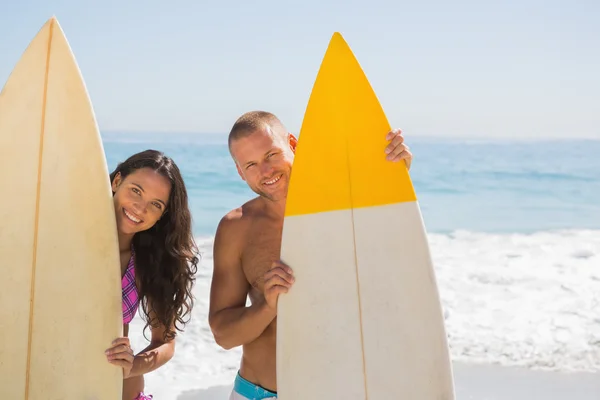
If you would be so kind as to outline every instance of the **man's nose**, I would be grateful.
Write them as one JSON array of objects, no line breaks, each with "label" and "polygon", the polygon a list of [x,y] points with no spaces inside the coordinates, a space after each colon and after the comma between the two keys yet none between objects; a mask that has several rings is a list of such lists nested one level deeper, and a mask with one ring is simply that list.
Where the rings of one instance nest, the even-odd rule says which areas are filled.
[{"label": "man's nose", "polygon": [[261,174],[266,177],[268,177],[272,174],[273,170],[273,168],[271,164],[267,162],[261,164]]}]

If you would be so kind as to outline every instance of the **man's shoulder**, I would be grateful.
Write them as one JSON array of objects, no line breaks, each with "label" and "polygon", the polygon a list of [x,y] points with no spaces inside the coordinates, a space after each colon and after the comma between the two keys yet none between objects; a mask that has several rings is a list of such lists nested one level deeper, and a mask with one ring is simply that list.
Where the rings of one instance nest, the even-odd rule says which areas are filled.
[{"label": "man's shoulder", "polygon": [[231,210],[227,213],[221,218],[220,224],[231,225],[229,224],[234,224],[241,221],[244,215],[243,205],[239,207]]},{"label": "man's shoulder", "polygon": [[226,236],[229,238],[231,236],[236,236],[240,233],[240,229],[244,224],[244,216],[242,207],[239,207],[230,211],[222,217],[218,224],[216,234],[217,237],[221,237]]},{"label": "man's shoulder", "polygon": [[222,233],[229,235],[234,234],[238,235],[244,231],[244,227],[248,227],[252,219],[254,204],[256,199],[254,199],[249,201],[241,206],[231,210],[222,217],[217,228],[217,234]]}]

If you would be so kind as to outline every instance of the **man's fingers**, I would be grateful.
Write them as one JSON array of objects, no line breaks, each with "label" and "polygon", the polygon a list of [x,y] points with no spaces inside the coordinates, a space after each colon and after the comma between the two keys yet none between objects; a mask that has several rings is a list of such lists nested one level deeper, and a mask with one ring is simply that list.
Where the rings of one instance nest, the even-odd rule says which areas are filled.
[{"label": "man's fingers", "polygon": [[271,266],[271,270],[281,269],[290,274],[293,274],[293,272],[291,268],[282,262],[278,260],[279,261],[274,261]]},{"label": "man's fingers", "polygon": [[278,285],[274,285],[267,289],[267,294],[271,294],[270,295],[277,293],[277,294],[286,293],[289,291],[289,288],[284,286]]},{"label": "man's fingers", "polygon": [[280,285],[281,286],[287,287],[291,286],[291,282],[283,278],[283,277],[279,275],[275,275],[266,280],[265,283],[265,288],[270,288],[274,286]]},{"label": "man's fingers", "polygon": [[403,160],[405,160],[407,168],[408,169],[410,170],[410,168],[412,160],[411,158],[412,154],[408,151],[405,151],[395,156],[393,160],[390,161],[395,162],[397,162]]},{"label": "man's fingers", "polygon": [[404,138],[401,136],[395,136],[392,141],[386,146],[385,151],[388,155],[399,148],[401,148],[404,142]]},{"label": "man's fingers", "polygon": [[402,130],[400,129],[394,129],[386,134],[386,140],[391,140],[391,139],[400,135],[401,135]]},{"label": "man's fingers", "polygon": [[404,152],[400,154],[394,156],[390,161],[397,162],[404,159],[408,159],[409,157],[408,153]]},{"label": "man's fingers", "polygon": [[394,145],[392,146],[397,146],[403,143],[404,141],[404,137],[400,135],[398,135],[394,137],[390,144]]},{"label": "man's fingers", "polygon": [[265,283],[269,280],[276,276],[280,277],[284,279],[289,283],[293,283],[294,279],[293,275],[287,272],[282,268],[278,267],[275,268],[270,270],[266,273],[264,277]]},{"label": "man's fingers", "polygon": [[397,156],[403,153],[408,151],[408,146],[404,145],[405,144],[400,144],[400,145],[392,150],[386,157],[388,160],[392,160]]}]

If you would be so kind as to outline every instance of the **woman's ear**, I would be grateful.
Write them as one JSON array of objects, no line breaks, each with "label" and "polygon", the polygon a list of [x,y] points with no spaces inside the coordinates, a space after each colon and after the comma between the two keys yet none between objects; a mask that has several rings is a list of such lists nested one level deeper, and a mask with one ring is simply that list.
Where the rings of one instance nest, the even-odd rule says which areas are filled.
[{"label": "woman's ear", "polygon": [[115,176],[111,184],[113,193],[115,193],[117,189],[120,185],[122,181],[120,172],[118,172]]}]

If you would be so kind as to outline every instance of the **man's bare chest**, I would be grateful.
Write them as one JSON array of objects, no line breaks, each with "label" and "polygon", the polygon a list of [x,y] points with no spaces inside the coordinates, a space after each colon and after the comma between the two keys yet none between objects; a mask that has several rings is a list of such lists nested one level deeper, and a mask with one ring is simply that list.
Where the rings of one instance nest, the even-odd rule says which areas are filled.
[{"label": "man's bare chest", "polygon": [[263,275],[270,269],[273,262],[279,259],[280,255],[281,229],[271,224],[263,224],[265,225],[256,224],[249,232],[247,243],[242,253],[242,267],[248,281],[254,288],[262,292],[263,286]]}]

